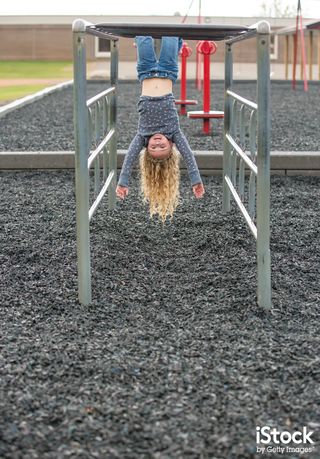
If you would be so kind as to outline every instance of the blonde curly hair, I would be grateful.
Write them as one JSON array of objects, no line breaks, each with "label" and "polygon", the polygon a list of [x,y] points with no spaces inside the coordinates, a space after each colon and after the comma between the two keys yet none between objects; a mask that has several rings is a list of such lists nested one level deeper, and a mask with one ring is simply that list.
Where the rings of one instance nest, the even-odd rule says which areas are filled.
[{"label": "blonde curly hair", "polygon": [[140,153],[140,180],[141,190],[144,201],[149,203],[150,216],[158,215],[164,223],[168,217],[172,218],[175,210],[179,202],[179,194],[180,172],[179,166],[180,160],[180,155],[173,145],[169,158],[163,159],[156,159],[149,155],[147,148]]}]

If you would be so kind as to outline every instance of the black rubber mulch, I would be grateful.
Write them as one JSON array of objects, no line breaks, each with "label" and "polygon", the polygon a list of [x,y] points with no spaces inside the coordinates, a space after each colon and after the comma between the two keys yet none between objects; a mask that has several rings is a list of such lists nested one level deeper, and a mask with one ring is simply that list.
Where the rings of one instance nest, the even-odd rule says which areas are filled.
[{"label": "black rubber mulch", "polygon": [[[73,129],[72,87],[51,95],[39,101],[11,113],[1,119],[0,128],[0,151],[47,151],[74,150]],[[320,151],[319,137],[320,99],[319,83],[310,84],[308,92],[304,92],[302,87],[299,83],[296,90],[292,91],[290,82],[272,81],[270,102],[272,134],[271,141],[271,150],[290,151]],[[140,87],[139,82],[120,82],[118,89],[118,148],[127,149],[137,129],[138,118],[136,105],[139,97]],[[223,150],[223,120],[215,120],[211,122],[213,136],[207,136],[202,133],[202,120],[191,120],[184,116],[181,120],[181,126],[194,150]],[[215,81],[211,82],[211,109],[216,110],[223,110],[224,87],[222,82]],[[234,89],[240,94],[256,101],[256,85],[251,82],[235,82]],[[202,94],[195,89],[193,82],[188,82],[187,97],[198,100],[198,106],[189,106],[187,110],[202,110]],[[91,82],[88,86],[88,97],[96,94],[107,87],[100,82]],[[180,98],[180,87],[178,83],[174,88],[175,97]]]},{"label": "black rubber mulch", "polygon": [[[74,183],[73,172],[56,172],[1,172],[1,256],[0,457],[6,459],[64,459],[68,458],[173,459],[236,459],[262,457],[256,451],[256,426],[268,426],[291,432],[307,428],[315,442],[319,441],[320,374],[319,369],[319,258],[319,178],[272,177],[272,277],[273,311],[266,315],[256,304],[256,275],[255,244],[237,210],[226,216],[221,211],[221,178],[205,178],[206,196],[199,202],[192,197],[188,179],[182,180],[182,202],[172,222],[164,225],[149,220],[147,211],[139,199],[136,178],[127,202],[118,203],[116,211],[109,212],[105,203],[92,220],[92,248],[93,304],[85,308],[77,303]],[[319,451],[316,446],[308,454],[272,452],[264,457],[319,458]],[[314,446],[307,443],[297,445],[300,449]]]}]

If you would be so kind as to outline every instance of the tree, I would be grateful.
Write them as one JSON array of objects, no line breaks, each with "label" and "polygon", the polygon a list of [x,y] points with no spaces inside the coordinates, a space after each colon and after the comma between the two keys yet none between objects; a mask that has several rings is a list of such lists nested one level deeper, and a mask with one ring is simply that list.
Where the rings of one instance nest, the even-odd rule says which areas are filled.
[{"label": "tree", "polygon": [[268,17],[295,17],[296,13],[296,8],[292,6],[286,5],[288,4],[284,5],[283,4],[282,0],[273,0],[272,2],[268,2],[264,1],[261,5],[261,16]]}]

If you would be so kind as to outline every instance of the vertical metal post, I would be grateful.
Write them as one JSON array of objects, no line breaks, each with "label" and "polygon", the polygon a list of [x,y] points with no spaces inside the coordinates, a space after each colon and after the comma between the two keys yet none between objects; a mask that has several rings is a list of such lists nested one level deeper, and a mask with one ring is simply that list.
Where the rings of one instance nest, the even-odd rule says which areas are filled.
[{"label": "vertical metal post", "polygon": [[108,194],[109,202],[109,209],[114,209],[116,205],[116,195],[117,173],[117,136],[116,129],[117,107],[117,94],[118,72],[118,40],[111,40],[111,55],[110,82],[111,86],[115,87],[115,90],[110,99],[110,126],[116,130],[110,142],[109,157],[109,172],[114,170],[114,175],[110,186]]},{"label": "vertical metal post", "polygon": [[[103,137],[105,137],[107,132],[109,132],[109,123],[110,119],[109,114],[109,108],[106,97],[103,100]],[[108,174],[108,168],[109,146],[106,146],[103,151],[103,182],[105,182],[107,178]]]},{"label": "vertical metal post", "polygon": [[[99,144],[101,133],[100,128],[101,130],[101,114],[100,105],[98,101],[95,105],[95,121],[94,132],[95,140],[94,144],[96,148]],[[100,183],[100,155],[98,155],[95,160],[94,163],[94,190],[95,196],[97,196],[99,192],[101,184]]]},{"label": "vertical metal post", "polygon": [[317,48],[317,56],[318,76],[318,80],[320,80],[320,30],[318,31]]},{"label": "vertical metal post", "polygon": [[[241,147],[245,152],[245,123],[244,116],[245,116],[244,112],[245,106],[241,105],[239,113],[239,138]],[[241,157],[239,165],[239,180],[238,184],[239,188],[239,194],[242,202],[243,200],[244,202],[244,198],[245,176],[245,164]]]},{"label": "vertical metal post", "polygon": [[[257,131],[256,127],[257,117],[257,111],[252,110],[250,115],[249,134],[250,152],[250,156],[253,162],[256,163],[256,157],[257,153],[256,148],[256,135]],[[249,213],[253,221],[255,219],[256,209],[256,176],[251,170],[250,174],[249,185],[249,198],[248,205]]]},{"label": "vertical metal post", "polygon": [[77,19],[73,26],[74,71],[74,121],[75,143],[75,177],[76,199],[77,250],[78,270],[78,295],[80,303],[87,305],[91,303],[91,283],[90,248],[89,219],[89,177],[87,164],[88,152],[88,115],[86,103],[86,60],[85,37],[85,23]]},{"label": "vertical metal post", "polygon": [[223,212],[230,212],[230,191],[225,181],[225,176],[230,177],[231,173],[231,147],[229,143],[226,139],[227,132],[229,133],[231,125],[232,102],[230,97],[227,94],[227,90],[231,88],[233,77],[233,65],[232,44],[226,44],[225,53],[225,92],[224,115],[224,142],[223,165]]},{"label": "vertical metal post", "polygon": [[258,274],[258,304],[265,309],[271,309],[271,271],[270,248],[270,112],[269,108],[270,90],[270,72],[269,41],[270,27],[268,23],[262,21],[257,31],[258,33],[257,41],[258,67],[257,83],[258,127],[257,164],[258,171],[257,182],[257,252]]}]

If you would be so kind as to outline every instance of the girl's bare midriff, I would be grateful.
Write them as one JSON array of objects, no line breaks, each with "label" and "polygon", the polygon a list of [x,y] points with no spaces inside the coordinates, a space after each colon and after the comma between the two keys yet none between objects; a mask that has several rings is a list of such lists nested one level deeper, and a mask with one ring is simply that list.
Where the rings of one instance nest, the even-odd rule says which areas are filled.
[{"label": "girl's bare midriff", "polygon": [[147,96],[155,97],[158,96],[162,96],[167,94],[172,93],[173,88],[173,84],[172,80],[165,78],[150,78],[142,81],[142,95]]}]

